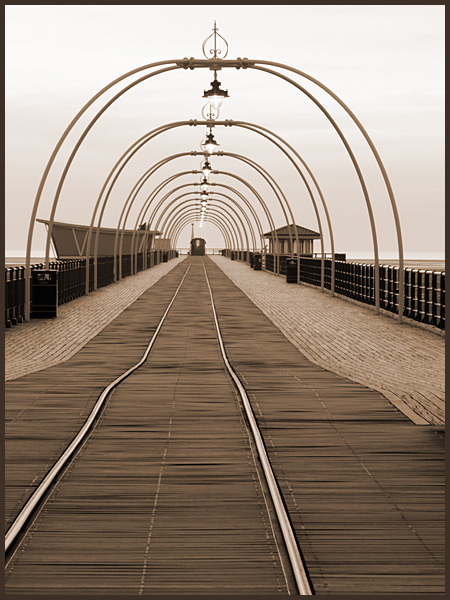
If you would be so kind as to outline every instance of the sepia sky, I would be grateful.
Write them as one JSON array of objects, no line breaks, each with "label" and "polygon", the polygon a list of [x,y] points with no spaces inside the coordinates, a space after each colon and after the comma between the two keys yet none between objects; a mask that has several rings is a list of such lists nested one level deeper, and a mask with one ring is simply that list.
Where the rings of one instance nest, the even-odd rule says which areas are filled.
[{"label": "sepia sky", "polygon": [[[6,10],[6,255],[24,255],[31,210],[43,171],[59,137],[81,107],[104,86],[126,72],[154,61],[191,57],[202,58],[202,41],[211,33],[214,22],[229,44],[229,58],[243,57],[280,62],[310,74],[336,93],[362,122],[380,154],[392,184],[399,211],[406,257],[438,258],[444,256],[444,5],[407,5],[216,5],[7,5]],[[374,254],[366,203],[354,169],[341,140],[319,109],[302,93],[280,78],[250,69],[223,69],[217,76],[230,95],[221,109],[220,118],[247,121],[275,132],[296,149],[314,173],[329,207],[337,252],[363,258]],[[140,137],[163,124],[201,118],[202,95],[214,77],[207,69],[179,70],[148,79],[117,100],[91,129],[71,165],[56,213],[56,220],[87,225],[106,177],[123,152]],[[283,153],[265,138],[245,129],[216,127],[214,132],[221,149],[256,161],[273,177],[292,206],[296,223],[317,231],[317,219],[304,183]],[[377,166],[364,140],[348,116],[328,95],[302,77],[295,80],[316,96],[342,128],[360,164],[372,199],[381,258],[396,257],[397,243],[391,206]],[[116,228],[121,207],[142,174],[158,161],[177,152],[200,151],[200,143],[206,132],[204,127],[178,127],[156,137],[136,154],[118,178],[104,214],[102,225]],[[90,120],[113,94],[108,92],[83,117],[66,140],[45,187],[37,217],[47,218],[66,159]],[[268,183],[245,162],[225,156],[211,158],[213,168],[242,177],[262,195],[279,227],[287,222]],[[138,195],[126,227],[134,228],[140,206],[160,182],[177,172],[197,170],[202,158],[189,156],[171,161],[150,178]],[[265,232],[269,228],[256,199],[243,184],[226,174],[211,176],[218,185],[229,185],[246,195],[260,215]],[[214,225],[195,226],[195,234],[206,238],[208,247],[224,247],[223,238]],[[45,245],[44,225],[36,224],[32,254],[41,256]],[[192,232],[189,224],[179,239],[178,247],[187,247]],[[173,187],[200,180],[197,174],[179,177]],[[323,222],[326,250],[330,250],[328,233]]]}]

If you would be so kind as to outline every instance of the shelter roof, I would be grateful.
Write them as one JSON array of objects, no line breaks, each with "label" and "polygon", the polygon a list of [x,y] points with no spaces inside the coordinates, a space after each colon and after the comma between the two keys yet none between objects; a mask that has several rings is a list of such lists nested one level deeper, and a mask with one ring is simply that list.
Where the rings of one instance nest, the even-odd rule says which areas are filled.
[{"label": "shelter roof", "polygon": [[[289,227],[292,235],[295,236],[295,229],[296,227],[299,239],[309,239],[320,238],[320,234],[314,231],[309,229],[302,226],[296,225],[291,224]],[[289,239],[290,235],[289,234],[288,226],[286,224],[285,226],[275,229],[278,239]],[[265,238],[274,238],[274,230],[263,234]]]}]

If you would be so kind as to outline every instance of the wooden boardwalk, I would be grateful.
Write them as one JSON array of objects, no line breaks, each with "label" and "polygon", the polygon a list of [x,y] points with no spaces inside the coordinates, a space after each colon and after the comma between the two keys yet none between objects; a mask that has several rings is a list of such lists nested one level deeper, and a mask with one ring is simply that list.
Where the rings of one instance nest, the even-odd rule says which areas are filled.
[{"label": "wooden boardwalk", "polygon": [[[12,593],[76,593],[139,594],[178,593],[287,594],[295,589],[272,511],[236,393],[219,357],[203,264],[207,266],[227,355],[250,395],[316,594],[361,593],[442,593],[444,568],[443,436],[428,428],[416,426],[379,394],[310,363],[209,258],[193,257],[191,268],[146,364],[115,390],[90,439],[65,473],[6,568],[6,591]],[[67,362],[7,383],[6,474],[6,515],[8,524],[84,420],[104,386],[139,360],[186,269],[185,260],[144,294]]]}]

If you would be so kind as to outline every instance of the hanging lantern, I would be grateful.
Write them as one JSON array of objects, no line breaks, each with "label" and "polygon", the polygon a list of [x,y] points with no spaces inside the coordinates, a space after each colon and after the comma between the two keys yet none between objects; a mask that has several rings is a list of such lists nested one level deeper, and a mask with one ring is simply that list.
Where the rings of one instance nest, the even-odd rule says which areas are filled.
[{"label": "hanging lantern", "polygon": [[207,158],[205,158],[205,160],[202,166],[201,167],[202,172],[203,172],[205,180],[208,177],[212,170],[211,166]]},{"label": "hanging lantern", "polygon": [[200,184],[200,188],[202,192],[207,192],[208,190],[208,181],[206,178],[206,176],[204,176]]},{"label": "hanging lantern", "polygon": [[207,99],[216,111],[220,108],[224,99],[229,97],[228,90],[222,90],[220,87],[220,83],[221,82],[217,81],[216,72],[215,73],[214,81],[211,82],[211,89],[204,91],[203,98]]},{"label": "hanging lantern", "polygon": [[210,128],[210,132],[206,137],[201,144],[201,147],[204,152],[211,155],[220,145],[218,143],[214,138],[214,136]]}]

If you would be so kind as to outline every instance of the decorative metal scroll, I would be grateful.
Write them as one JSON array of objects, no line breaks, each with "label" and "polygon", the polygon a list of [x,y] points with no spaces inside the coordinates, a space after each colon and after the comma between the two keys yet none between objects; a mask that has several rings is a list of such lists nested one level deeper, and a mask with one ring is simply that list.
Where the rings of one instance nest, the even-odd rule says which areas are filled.
[{"label": "decorative metal scroll", "polygon": [[[206,59],[213,58],[218,59],[222,59],[226,57],[228,53],[228,44],[226,40],[218,32],[216,25],[216,21],[214,21],[213,33],[208,36],[204,41],[202,45],[202,50],[204,55]],[[218,47],[218,42],[219,44],[221,39],[225,46],[221,48]],[[212,44],[212,47],[209,47],[209,44]]]}]

